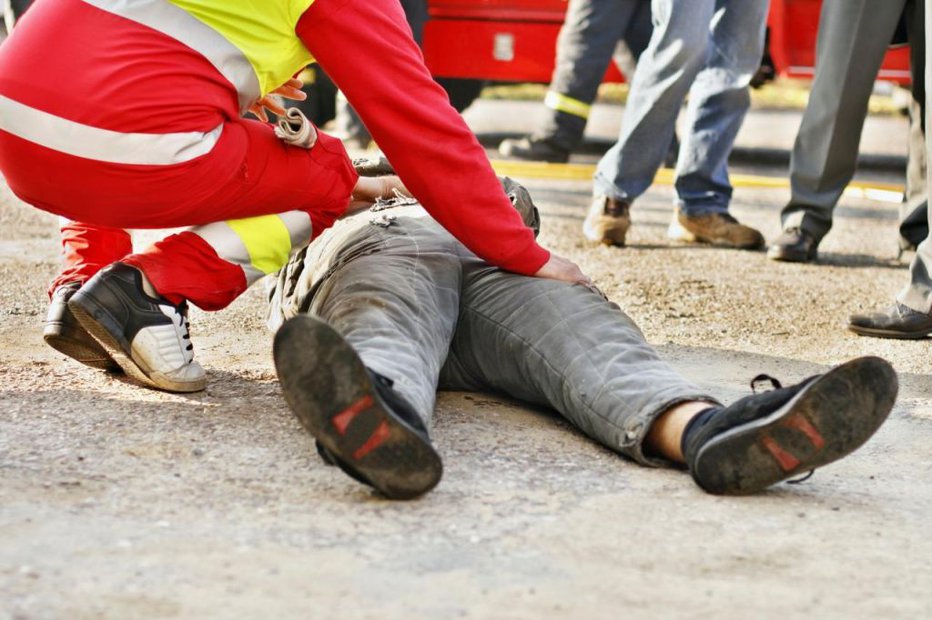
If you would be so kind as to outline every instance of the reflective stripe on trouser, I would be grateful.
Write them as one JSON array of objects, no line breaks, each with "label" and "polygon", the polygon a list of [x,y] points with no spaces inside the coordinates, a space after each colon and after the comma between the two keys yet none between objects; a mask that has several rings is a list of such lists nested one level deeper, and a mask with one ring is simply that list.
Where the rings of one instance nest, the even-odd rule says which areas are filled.
[{"label": "reflective stripe on trouser", "polygon": [[262,277],[279,270],[287,261],[290,255],[310,243],[312,231],[310,216],[304,211],[293,211],[287,213],[219,222],[193,228],[189,230],[203,239],[215,250],[220,258],[241,267],[244,273],[247,287]]},{"label": "reflective stripe on trouser", "polygon": [[222,136],[223,124],[207,132],[141,133],[113,131],[76,122],[30,107],[12,99],[0,95],[0,129],[29,142],[69,155],[99,162],[132,165],[164,166],[186,163],[211,152]]},{"label": "reflective stripe on trouser", "polygon": [[[645,0],[570,0],[564,22],[557,41],[556,61],[550,85],[550,91],[584,104],[592,104],[620,39],[624,41],[633,57],[637,58],[646,46],[651,31],[650,2]],[[571,110],[547,105],[555,112],[548,115],[539,133],[561,147],[572,150],[582,142],[588,114],[578,115]],[[629,82],[632,76],[627,74]]]},{"label": "reflective stripe on trouser", "polygon": [[591,109],[591,104],[587,103],[553,91],[548,91],[544,101],[545,105],[552,110],[567,113],[584,119],[588,119]]},{"label": "reflective stripe on trouser", "polygon": [[139,253],[128,256],[122,261],[143,271],[158,292],[176,305],[185,299],[203,310],[213,311],[226,307],[258,279],[281,268],[292,254],[305,246],[310,241],[310,220],[305,212],[290,212],[285,214],[235,220],[198,227],[167,237]]},{"label": "reflective stripe on trouser", "polygon": [[[64,283],[86,281],[101,269],[117,261],[124,261],[148,273],[153,261],[170,261],[176,275],[171,285],[155,284],[175,304],[187,299],[203,309],[217,309],[226,305],[258,279],[281,268],[292,254],[307,245],[311,237],[311,218],[302,210],[287,213],[220,222],[193,228],[183,234],[169,236],[141,254],[132,255],[132,241],[128,232],[122,229],[93,226],[62,218],[61,227],[63,254],[63,270],[53,281],[49,289],[49,294]],[[187,294],[178,294],[182,286]],[[178,257],[169,256],[178,251]]]}]

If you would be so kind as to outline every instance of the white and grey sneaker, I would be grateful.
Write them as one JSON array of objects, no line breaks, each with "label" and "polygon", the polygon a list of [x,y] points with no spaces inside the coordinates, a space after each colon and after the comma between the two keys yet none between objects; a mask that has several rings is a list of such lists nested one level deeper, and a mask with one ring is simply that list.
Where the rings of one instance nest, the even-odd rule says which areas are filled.
[{"label": "white and grey sneaker", "polygon": [[145,289],[141,272],[131,266],[118,262],[99,272],[75,293],[68,302],[68,307],[86,330],[100,343],[127,374],[148,386],[171,392],[191,392],[203,390],[206,385],[205,371],[193,358],[193,346],[190,339],[186,302],[176,306],[164,298],[148,294]]}]

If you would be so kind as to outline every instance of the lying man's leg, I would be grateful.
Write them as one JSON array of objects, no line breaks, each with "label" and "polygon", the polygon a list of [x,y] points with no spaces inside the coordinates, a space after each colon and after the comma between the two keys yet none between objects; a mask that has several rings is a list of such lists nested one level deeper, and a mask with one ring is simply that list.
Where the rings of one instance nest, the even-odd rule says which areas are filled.
[{"label": "lying man's leg", "polygon": [[[461,272],[449,235],[438,235],[433,220],[398,216],[397,209],[381,213],[363,214],[338,225],[331,235],[315,244],[300,265],[317,273],[312,277],[296,274],[297,286],[309,286],[290,297],[299,305],[284,309],[283,316],[305,311],[313,316],[300,316],[286,321],[275,337],[275,364],[287,402],[315,438],[322,457],[359,481],[372,485],[388,497],[400,499],[418,496],[435,486],[443,473],[440,459],[429,442],[428,429],[436,398],[437,377],[451,340],[458,309]],[[368,223],[371,218],[385,217],[384,227]],[[280,279],[278,295],[289,286]]]},{"label": "lying man's leg", "polygon": [[892,407],[898,386],[891,366],[878,358],[861,358],[794,386],[744,398],[724,408],[661,361],[632,321],[613,304],[585,287],[535,280],[502,272],[474,260],[466,259],[460,318],[448,360],[441,374],[441,386],[452,389],[499,390],[517,398],[555,408],[591,438],[643,464],[685,463],[696,482],[708,492],[741,494],[757,492],[777,482],[839,459],[863,444],[879,427]]}]

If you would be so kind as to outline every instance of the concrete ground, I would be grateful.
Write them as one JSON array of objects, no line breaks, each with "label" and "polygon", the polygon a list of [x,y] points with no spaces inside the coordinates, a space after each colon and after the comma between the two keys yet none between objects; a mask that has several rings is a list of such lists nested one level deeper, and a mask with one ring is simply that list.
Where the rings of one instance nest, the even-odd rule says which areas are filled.
[{"label": "concrete ground", "polygon": [[[562,618],[918,618],[932,615],[932,374],[930,341],[904,342],[857,338],[842,327],[848,313],[887,303],[907,278],[906,266],[895,259],[896,205],[845,197],[818,265],[777,264],[760,253],[675,245],[664,237],[673,197],[669,186],[655,186],[637,205],[628,249],[586,249],[577,234],[590,190],[587,182],[526,180],[544,213],[543,243],[578,262],[642,327],[647,337],[674,366],[726,402],[748,393],[748,381],[762,371],[792,382],[858,355],[882,355],[900,372],[900,397],[888,422],[864,448],[799,485],[781,485],[756,497],[730,498],[704,495],[682,471],[643,469],[590,442],[557,416],[490,394],[445,393],[439,398],[434,435],[446,469],[439,487],[417,502],[388,502],[318,461],[309,437],[285,406],[274,376],[260,286],[219,314],[191,314],[198,357],[211,373],[207,392],[185,396],[154,392],[79,366],[42,344],[45,285],[57,266],[56,219],[22,205],[7,193],[0,204],[0,491],[0,619],[246,618],[513,619]],[[737,188],[733,213],[773,238],[778,232],[778,209],[787,198],[786,189]],[[770,128],[773,137],[795,130]]]}]

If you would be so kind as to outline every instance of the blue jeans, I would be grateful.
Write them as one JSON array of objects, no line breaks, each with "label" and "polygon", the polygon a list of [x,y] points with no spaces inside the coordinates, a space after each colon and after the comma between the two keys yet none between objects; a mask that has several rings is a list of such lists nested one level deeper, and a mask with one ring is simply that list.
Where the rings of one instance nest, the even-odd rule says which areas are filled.
[{"label": "blue jeans", "polygon": [[732,192],[727,170],[727,159],[750,103],[747,85],[759,65],[763,47],[768,0],[652,0],[654,31],[648,47],[641,56],[631,87],[623,119],[619,141],[601,158],[595,178],[595,194],[632,201],[646,191],[663,161],[672,138],[680,109],[688,94],[687,123],[677,163],[675,185],[681,210],[688,215],[715,212],[727,212]]}]

